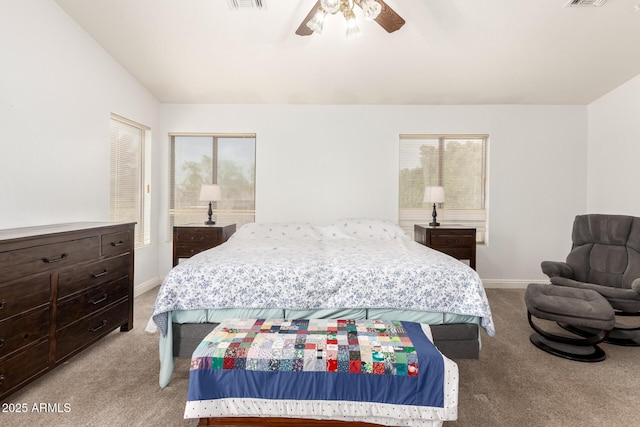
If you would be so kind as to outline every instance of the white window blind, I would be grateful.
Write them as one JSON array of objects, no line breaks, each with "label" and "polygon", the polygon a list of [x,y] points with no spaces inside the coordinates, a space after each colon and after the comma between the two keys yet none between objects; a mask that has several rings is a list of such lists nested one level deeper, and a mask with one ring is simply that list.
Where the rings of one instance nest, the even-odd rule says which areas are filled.
[{"label": "white window blind", "polygon": [[150,128],[134,122],[112,113],[111,119],[110,164],[110,195],[109,212],[111,221],[135,221],[135,246],[139,247],[150,243],[150,226],[149,189],[147,184],[148,162],[148,146],[150,139]]},{"label": "white window blind", "polygon": [[256,138],[255,134],[171,134],[171,159],[169,227],[191,223],[203,223],[207,218],[208,202],[198,200],[202,184],[216,184],[220,186],[222,201],[213,202],[213,220],[221,224],[235,223],[237,228],[247,223],[255,221],[255,152]]},{"label": "white window blind", "polygon": [[431,220],[432,205],[426,206],[423,202],[424,190],[425,186],[443,186],[445,193],[445,202],[438,206],[438,221],[442,226],[451,225],[463,225],[477,228],[477,239],[479,243],[487,243],[486,183],[487,167],[487,153],[488,135],[400,135],[399,214],[399,224],[412,236],[414,224],[428,224]]}]

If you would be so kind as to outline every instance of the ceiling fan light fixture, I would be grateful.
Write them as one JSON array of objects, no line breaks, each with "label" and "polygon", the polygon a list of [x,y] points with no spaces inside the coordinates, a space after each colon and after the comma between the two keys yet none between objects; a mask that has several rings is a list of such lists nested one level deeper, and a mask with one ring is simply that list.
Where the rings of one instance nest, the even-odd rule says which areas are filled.
[{"label": "ceiling fan light fixture", "polygon": [[347,27],[346,32],[346,38],[352,38],[360,35],[361,33],[358,27],[353,10],[349,9],[344,11],[344,16],[346,20]]},{"label": "ceiling fan light fixture", "polygon": [[321,4],[322,9],[323,9],[328,13],[334,14],[338,12],[340,10],[341,4],[341,0],[321,0],[320,4]]},{"label": "ceiling fan light fixture", "polygon": [[[396,13],[384,0],[316,0],[316,2],[297,29],[294,34],[301,36],[308,36],[313,34],[322,30],[322,25],[327,14],[327,8],[334,10],[338,6],[336,14],[340,11],[346,21],[352,12],[355,4],[362,10],[365,17],[369,20],[374,20],[378,24],[388,33],[392,33],[402,28],[406,22],[403,18]],[[355,22],[348,22],[348,35],[355,35],[360,33]],[[607,1],[605,0],[590,0],[593,1]]]},{"label": "ceiling fan light fixture", "polygon": [[310,29],[315,33],[320,34],[322,33],[323,26],[327,13],[322,7],[323,6],[319,7],[317,13],[313,17],[306,25]]},{"label": "ceiling fan light fixture", "polygon": [[382,8],[378,2],[374,0],[362,0],[360,4],[364,15],[365,19],[371,21],[376,19],[380,13]]}]

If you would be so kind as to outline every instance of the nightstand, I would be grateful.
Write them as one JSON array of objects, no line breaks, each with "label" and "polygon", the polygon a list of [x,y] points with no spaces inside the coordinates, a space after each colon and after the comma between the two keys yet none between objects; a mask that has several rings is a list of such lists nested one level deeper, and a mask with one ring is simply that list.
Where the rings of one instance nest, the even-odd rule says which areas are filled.
[{"label": "nightstand", "polygon": [[212,225],[196,224],[187,224],[173,227],[173,266],[175,267],[178,263],[180,258],[189,258],[196,254],[219,245],[227,241],[236,230],[236,224],[216,224]]},{"label": "nightstand", "polygon": [[433,227],[426,225],[419,225],[415,224],[414,231],[415,241],[431,248],[447,254],[459,260],[469,260],[470,265],[475,271],[476,265],[476,228],[459,226],[441,226]]}]

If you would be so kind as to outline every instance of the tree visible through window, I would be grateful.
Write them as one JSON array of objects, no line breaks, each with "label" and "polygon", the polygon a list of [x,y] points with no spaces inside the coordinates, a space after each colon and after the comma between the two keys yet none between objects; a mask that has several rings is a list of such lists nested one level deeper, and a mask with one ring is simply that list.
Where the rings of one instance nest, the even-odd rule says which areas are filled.
[{"label": "tree visible through window", "polygon": [[199,201],[199,195],[202,184],[218,184],[221,189],[222,200],[214,203],[214,220],[218,223],[235,223],[237,227],[255,220],[255,135],[200,135],[176,135],[171,135],[171,169],[170,226],[191,223],[203,223],[207,218],[208,201]]},{"label": "tree visible through window", "polygon": [[425,206],[423,202],[424,188],[428,186],[443,186],[445,193],[445,202],[438,208],[438,219],[448,224],[473,226],[477,228],[478,242],[486,241],[486,198],[487,136],[406,135],[400,135],[399,205],[399,223],[412,235],[414,223],[427,223],[433,206]]}]

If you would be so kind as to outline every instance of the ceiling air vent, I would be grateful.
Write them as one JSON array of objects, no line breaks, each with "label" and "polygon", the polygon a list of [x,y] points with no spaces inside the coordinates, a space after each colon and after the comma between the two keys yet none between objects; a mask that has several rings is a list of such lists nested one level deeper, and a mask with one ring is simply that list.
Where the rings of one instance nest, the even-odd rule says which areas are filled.
[{"label": "ceiling air vent", "polygon": [[597,6],[601,6],[608,0],[571,0],[564,6],[567,7],[582,7]]},{"label": "ceiling air vent", "polygon": [[227,0],[230,10],[247,9],[262,9],[266,7],[265,0]]}]

